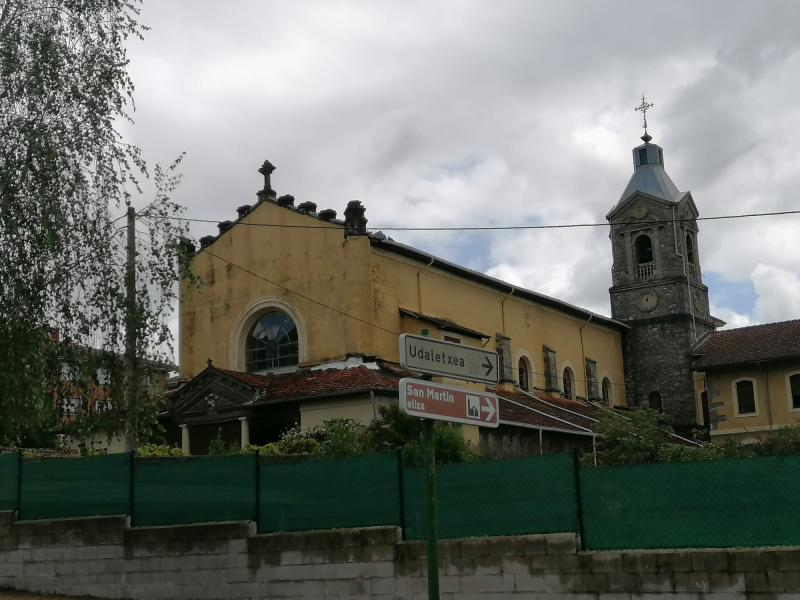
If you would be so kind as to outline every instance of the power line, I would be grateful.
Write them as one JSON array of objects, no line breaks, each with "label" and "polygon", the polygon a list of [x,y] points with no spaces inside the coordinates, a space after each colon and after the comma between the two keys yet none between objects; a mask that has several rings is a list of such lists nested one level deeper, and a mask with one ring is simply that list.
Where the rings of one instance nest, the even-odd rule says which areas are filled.
[{"label": "power line", "polygon": [[[609,223],[597,223],[558,224],[540,225],[494,226],[432,227],[371,227],[369,229],[387,231],[501,231],[558,229],[579,228],[608,227]],[[656,220],[643,222],[649,225],[671,224],[677,222],[705,221],[726,220],[777,216],[796,215],[800,214],[800,210],[713,216],[667,220]],[[255,223],[240,221],[234,221],[231,225],[238,225],[292,229],[315,229],[340,231],[339,227],[327,225],[294,225],[271,223]],[[149,219],[170,219],[191,222],[218,224],[226,220],[205,219],[171,216],[155,217],[150,215]]]}]

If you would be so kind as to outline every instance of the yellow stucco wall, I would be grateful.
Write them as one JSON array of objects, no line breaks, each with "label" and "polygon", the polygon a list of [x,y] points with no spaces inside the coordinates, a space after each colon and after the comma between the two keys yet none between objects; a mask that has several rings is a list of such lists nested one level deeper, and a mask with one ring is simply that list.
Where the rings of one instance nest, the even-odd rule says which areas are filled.
[{"label": "yellow stucco wall", "polygon": [[[193,269],[204,281],[196,290],[184,283],[181,288],[180,335],[180,364],[182,377],[192,377],[204,369],[209,357],[217,367],[245,371],[243,351],[234,347],[245,339],[243,333],[257,318],[260,304],[276,301],[279,308],[292,310],[300,332],[300,363],[314,363],[342,357],[349,351],[371,352],[374,328],[358,320],[372,322],[371,283],[369,275],[369,241],[363,237],[344,238],[341,227],[329,224],[329,229],[301,229],[236,225],[193,259]],[[324,227],[326,222],[264,202],[245,217],[244,222]],[[226,260],[252,271],[255,275],[227,264]],[[313,300],[334,308],[326,308]],[[346,317],[342,311],[357,318]]]},{"label": "yellow stucco wall", "polygon": [[[496,291],[486,286],[396,255],[383,250],[373,249],[373,276],[377,321],[383,328],[410,333],[418,333],[420,328],[429,328],[433,337],[441,337],[442,333],[430,324],[399,316],[398,307],[438,317],[448,318],[460,325],[492,336],[485,348],[495,350],[494,336],[497,331],[510,336],[515,373],[520,356],[527,356],[533,366],[532,385],[541,388],[545,387],[543,344],[556,350],[559,377],[566,365],[572,369],[576,380],[575,390],[578,395],[586,396],[584,357],[597,361],[598,382],[607,376],[612,383],[612,402],[618,405],[625,404],[624,378],[620,333],[604,326],[582,320],[546,307]],[[395,336],[378,336],[378,355],[393,360],[398,360],[398,346]],[[463,343],[479,347],[478,340],[447,333],[462,338]]]},{"label": "yellow stucco wall", "polygon": [[[724,404],[716,413],[727,418],[718,424],[718,429],[712,432],[712,436],[722,436],[734,434],[739,438],[748,439],[748,435],[769,430],[770,424],[774,427],[800,423],[800,409],[791,408],[791,398],[788,386],[788,376],[795,373],[800,373],[800,360],[773,363],[763,363],[767,379],[765,384],[764,373],[758,365],[746,365],[734,367],[711,369],[704,374],[710,402],[720,402]],[[737,415],[733,382],[747,377],[755,382],[756,396],[756,414],[748,415]]]},{"label": "yellow stucco wall", "polygon": [[[244,224],[314,225],[314,229],[236,225],[194,258],[193,269],[205,282],[195,289],[184,283],[181,288],[180,337],[181,376],[192,377],[204,369],[209,357],[218,367],[244,371],[243,342],[253,322],[271,306],[287,311],[298,323],[301,365],[343,358],[347,352],[360,352],[392,361],[398,361],[398,334],[428,328],[434,338],[443,334],[432,324],[406,317],[400,318],[399,307],[453,320],[457,324],[492,336],[485,347],[494,351],[496,331],[510,336],[515,373],[519,356],[527,356],[532,365],[531,386],[545,387],[543,344],[556,349],[559,376],[567,365],[574,371],[575,394],[586,396],[583,356],[597,361],[598,382],[607,376],[612,383],[613,404],[625,404],[620,332],[495,290],[489,287],[371,246],[367,237],[344,237],[342,228],[264,201],[245,217]],[[308,424],[332,416],[328,408],[306,406]],[[483,341],[451,333],[466,345],[480,346]],[[232,262],[254,273],[246,272],[225,262]],[[365,407],[351,409],[363,417]]]}]

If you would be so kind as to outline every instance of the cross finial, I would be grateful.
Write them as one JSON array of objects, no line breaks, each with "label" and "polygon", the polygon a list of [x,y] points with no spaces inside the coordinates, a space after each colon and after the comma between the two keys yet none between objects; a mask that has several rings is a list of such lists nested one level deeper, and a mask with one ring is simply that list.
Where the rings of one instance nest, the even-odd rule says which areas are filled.
[{"label": "cross finial", "polygon": [[648,103],[646,102],[644,94],[642,94],[642,101],[639,106],[635,107],[635,111],[641,111],[643,115],[643,127],[646,133],[640,138],[647,142],[653,138],[647,133],[647,127],[646,114],[647,110],[653,107],[653,103]]}]

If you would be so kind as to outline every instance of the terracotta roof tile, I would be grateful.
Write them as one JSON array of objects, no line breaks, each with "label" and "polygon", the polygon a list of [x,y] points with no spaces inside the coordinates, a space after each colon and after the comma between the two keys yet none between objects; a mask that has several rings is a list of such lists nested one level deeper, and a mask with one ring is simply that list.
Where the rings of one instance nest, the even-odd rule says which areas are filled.
[{"label": "terracotta roof tile", "polygon": [[318,370],[303,369],[294,372],[269,375],[257,375],[219,369],[221,371],[242,381],[263,392],[265,400],[274,400],[350,391],[367,390],[377,388],[397,389],[401,375],[392,369],[384,371],[372,369],[360,364],[360,366],[341,369],[334,368]]},{"label": "terracotta roof tile", "polygon": [[510,392],[499,390],[494,391],[500,398],[500,415],[501,421],[506,421],[539,427],[544,427],[578,433],[589,433],[588,429],[592,429],[595,421],[598,417],[596,407],[585,402],[566,400],[545,394],[536,394],[536,399],[519,392]]},{"label": "terracotta roof tile", "polygon": [[694,367],[700,369],[709,367],[775,360],[785,358],[800,357],[800,320],[787,321],[719,331],[711,334],[697,345],[693,353],[702,355],[694,361]]}]

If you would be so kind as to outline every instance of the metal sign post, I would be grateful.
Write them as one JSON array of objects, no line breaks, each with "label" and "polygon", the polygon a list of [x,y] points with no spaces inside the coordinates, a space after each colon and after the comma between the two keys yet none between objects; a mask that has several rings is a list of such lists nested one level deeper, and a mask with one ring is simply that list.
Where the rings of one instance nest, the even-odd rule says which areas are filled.
[{"label": "metal sign post", "polygon": [[428,600],[439,600],[438,541],[435,446],[434,441],[434,420],[490,427],[499,427],[499,400],[496,395],[467,388],[451,386],[430,382],[431,375],[493,384],[499,382],[499,363],[497,353],[453,343],[433,340],[428,337],[401,334],[399,345],[400,362],[403,368],[423,373],[422,380],[405,378],[400,381],[399,403],[402,414],[422,418],[424,462],[426,477],[426,547],[428,574]]},{"label": "metal sign post", "polygon": [[438,545],[438,525],[436,513],[437,500],[436,495],[436,476],[435,449],[433,432],[434,422],[429,419],[422,420],[423,433],[424,461],[426,476],[426,497],[427,537],[426,548],[428,575],[428,600],[439,600]]}]

